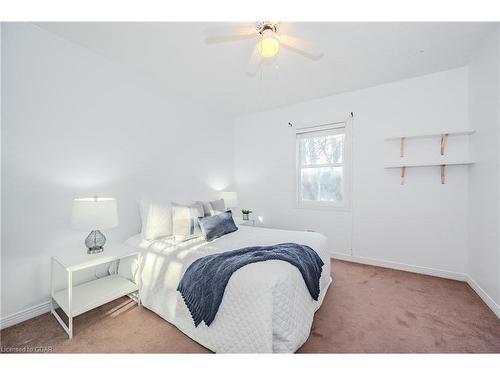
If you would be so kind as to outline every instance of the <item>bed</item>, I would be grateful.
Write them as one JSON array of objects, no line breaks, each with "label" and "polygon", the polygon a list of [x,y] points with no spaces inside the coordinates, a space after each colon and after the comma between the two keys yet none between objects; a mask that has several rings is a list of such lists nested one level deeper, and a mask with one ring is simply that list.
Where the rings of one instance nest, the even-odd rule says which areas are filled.
[{"label": "bed", "polygon": [[[187,335],[205,347],[217,353],[294,353],[309,337],[315,311],[320,307],[326,292],[332,280],[330,274],[330,261],[327,251],[327,239],[319,233],[282,230],[244,226],[240,226],[237,231],[226,235],[211,242],[207,242],[201,238],[178,243],[168,239],[151,242],[141,240],[139,234],[126,242],[130,246],[143,247],[141,300],[143,305],[177,327]],[[176,289],[184,272],[193,261],[207,255],[253,246],[278,244],[284,242],[293,242],[309,246],[317,252],[324,262],[320,282],[320,295],[317,301],[313,300],[298,269],[287,262],[277,260],[273,260],[247,265],[233,274],[226,288],[223,299],[214,321],[209,327],[202,323],[196,327],[184,301]],[[125,265],[120,265],[120,272],[126,272]]]}]

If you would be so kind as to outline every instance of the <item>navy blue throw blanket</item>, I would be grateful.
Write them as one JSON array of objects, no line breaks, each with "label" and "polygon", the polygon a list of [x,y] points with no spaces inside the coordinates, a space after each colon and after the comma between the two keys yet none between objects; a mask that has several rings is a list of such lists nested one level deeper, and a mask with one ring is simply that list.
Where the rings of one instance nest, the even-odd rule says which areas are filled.
[{"label": "navy blue throw blanket", "polygon": [[312,298],[317,301],[320,293],[320,280],[323,262],[316,252],[308,246],[291,243],[284,243],[270,246],[255,246],[207,256],[198,259],[189,266],[182,278],[177,289],[181,294],[190,312],[196,327],[203,321],[209,326],[213,321],[220,305],[227,285],[232,274],[243,266],[253,263],[269,260],[280,260],[285,261],[298,268],[302,276]]}]

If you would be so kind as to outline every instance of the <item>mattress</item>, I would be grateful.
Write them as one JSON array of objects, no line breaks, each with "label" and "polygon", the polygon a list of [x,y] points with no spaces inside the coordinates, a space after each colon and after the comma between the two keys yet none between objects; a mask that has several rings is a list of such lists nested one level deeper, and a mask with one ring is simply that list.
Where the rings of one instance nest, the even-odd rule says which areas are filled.
[{"label": "mattress", "polygon": [[[141,241],[139,234],[125,242],[131,246],[143,248],[142,267],[142,286],[140,292],[143,305],[174,325],[191,338],[212,351],[220,353],[294,353],[309,337],[315,311],[320,307],[331,281],[329,256],[327,250],[327,239],[319,233],[282,230],[244,226],[240,226],[238,231],[226,235],[211,242],[207,242],[200,238],[176,244],[170,239],[158,240],[153,242]],[[313,300],[298,269],[287,262],[274,260],[251,264],[240,269],[233,274],[226,288],[223,299],[214,321],[209,327],[203,322],[196,327],[180,294],[176,290],[183,273],[192,262],[203,256],[238,249],[249,246],[270,245],[285,242],[293,242],[309,246],[315,250],[324,262],[320,283],[320,296],[318,301]],[[129,272],[125,264],[120,264],[119,273]]]}]

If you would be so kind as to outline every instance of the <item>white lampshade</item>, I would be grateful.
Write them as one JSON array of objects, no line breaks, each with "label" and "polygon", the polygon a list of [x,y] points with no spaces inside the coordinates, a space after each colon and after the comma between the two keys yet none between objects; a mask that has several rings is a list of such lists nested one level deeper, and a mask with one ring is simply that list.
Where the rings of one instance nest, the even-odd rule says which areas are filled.
[{"label": "white lampshade", "polygon": [[87,230],[96,230],[107,229],[115,227],[118,225],[118,221],[116,200],[113,198],[106,198],[95,197],[91,198],[78,198],[74,200],[73,205],[71,222],[73,227],[76,229]]},{"label": "white lampshade", "polygon": [[226,207],[231,208],[237,207],[238,205],[238,200],[237,193],[235,192],[221,192],[220,194],[220,198],[224,200]]}]

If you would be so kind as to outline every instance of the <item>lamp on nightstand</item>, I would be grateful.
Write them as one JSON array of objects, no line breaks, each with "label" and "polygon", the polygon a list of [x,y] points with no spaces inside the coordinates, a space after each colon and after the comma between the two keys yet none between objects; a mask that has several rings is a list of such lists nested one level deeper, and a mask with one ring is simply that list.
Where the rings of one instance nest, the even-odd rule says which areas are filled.
[{"label": "lamp on nightstand", "polygon": [[220,194],[220,198],[224,200],[226,208],[236,208],[238,205],[238,197],[236,192],[221,192]]},{"label": "lamp on nightstand", "polygon": [[88,249],[87,253],[91,254],[103,252],[106,241],[106,237],[101,233],[100,229],[108,229],[118,226],[118,221],[116,201],[114,198],[101,198],[96,196],[91,198],[78,198],[74,200],[73,205],[71,223],[72,221],[72,228],[91,231],[85,240],[85,244]]}]

